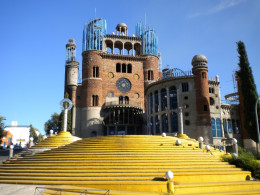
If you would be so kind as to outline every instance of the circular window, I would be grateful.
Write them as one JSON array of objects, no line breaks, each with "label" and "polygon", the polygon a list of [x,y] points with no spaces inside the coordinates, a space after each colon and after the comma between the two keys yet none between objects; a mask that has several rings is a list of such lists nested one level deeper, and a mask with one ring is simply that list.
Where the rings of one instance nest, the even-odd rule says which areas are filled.
[{"label": "circular window", "polygon": [[210,105],[214,105],[215,101],[211,96],[210,99]]},{"label": "circular window", "polygon": [[137,93],[135,93],[134,96],[134,98],[138,99],[139,98],[139,94]]},{"label": "circular window", "polygon": [[140,77],[138,74],[135,74],[133,75],[134,79],[138,80]]},{"label": "circular window", "polygon": [[109,97],[113,97],[113,95],[114,97],[113,92],[108,92],[107,95]]},{"label": "circular window", "polygon": [[129,80],[125,78],[120,78],[119,80],[118,78],[116,85],[119,91],[123,92],[127,92],[130,91],[131,87],[131,84]]}]

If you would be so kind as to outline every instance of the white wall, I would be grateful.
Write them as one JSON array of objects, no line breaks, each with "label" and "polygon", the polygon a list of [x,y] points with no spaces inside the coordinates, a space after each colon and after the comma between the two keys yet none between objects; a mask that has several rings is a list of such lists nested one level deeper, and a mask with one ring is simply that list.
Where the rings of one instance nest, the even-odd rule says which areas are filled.
[{"label": "white wall", "polygon": [[18,146],[21,141],[21,147],[27,147],[25,146],[29,143],[30,127],[28,126],[23,126],[25,127],[21,126],[20,127],[18,126],[9,126],[8,128],[8,126],[3,130],[7,131],[11,131],[10,132],[13,136],[13,137],[12,141],[15,146],[17,142]]}]

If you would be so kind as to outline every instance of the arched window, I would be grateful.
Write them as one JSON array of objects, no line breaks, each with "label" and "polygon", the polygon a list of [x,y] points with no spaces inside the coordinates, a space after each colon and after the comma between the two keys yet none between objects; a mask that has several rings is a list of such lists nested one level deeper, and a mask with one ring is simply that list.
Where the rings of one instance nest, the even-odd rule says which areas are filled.
[{"label": "arched window", "polygon": [[150,114],[154,113],[153,112],[153,94],[151,92],[150,97]]},{"label": "arched window", "polygon": [[153,72],[154,71],[150,70],[148,72],[148,80],[153,80]]},{"label": "arched window", "polygon": [[170,116],[171,120],[171,132],[178,132],[178,115],[174,112],[172,112]]},{"label": "arched window", "polygon": [[159,134],[160,132],[160,122],[158,114],[156,117],[155,115],[155,122],[156,134]]},{"label": "arched window", "polygon": [[211,123],[212,131],[212,135],[213,137],[217,137],[216,133],[216,129],[215,120],[214,118],[211,118]]},{"label": "arched window", "polygon": [[127,66],[127,73],[132,73],[132,66],[133,65],[129,64]]},{"label": "arched window", "polygon": [[161,89],[160,95],[161,97],[161,111],[163,111],[167,110],[167,93],[166,89]]},{"label": "arched window", "polygon": [[159,100],[158,91],[155,91],[154,95],[155,105],[155,113],[159,111]]},{"label": "arched window", "polygon": [[129,104],[129,97],[127,96],[125,96],[125,104]]},{"label": "arched window", "polygon": [[123,104],[123,96],[119,96],[119,104]]},{"label": "arched window", "polygon": [[232,133],[232,128],[231,121],[232,120],[228,119],[228,133]]},{"label": "arched window", "polygon": [[99,77],[99,67],[95,66],[93,68],[93,77],[95,78]]},{"label": "arched window", "polygon": [[116,65],[116,72],[121,72],[121,65],[122,64],[118,63]]},{"label": "arched window", "polygon": [[163,114],[162,117],[162,132],[169,132],[168,129],[168,118],[166,114]]},{"label": "arched window", "polygon": [[126,64],[122,64],[122,73],[126,73]]},{"label": "arched window", "polygon": [[154,129],[153,131],[154,127],[153,117],[151,117],[150,120],[150,126],[149,124],[150,128],[149,131],[149,135],[154,135]]},{"label": "arched window", "polygon": [[206,79],[207,75],[206,77],[206,72],[202,72],[202,78],[205,79]]},{"label": "arched window", "polygon": [[169,96],[170,102],[170,109],[172,110],[177,108],[177,91],[175,86],[174,86],[170,88],[169,91],[169,95],[170,97]]},{"label": "arched window", "polygon": [[218,117],[216,120],[217,137],[222,137],[222,130],[221,125],[221,121]]},{"label": "arched window", "polygon": [[92,95],[92,106],[98,106],[98,95]]}]

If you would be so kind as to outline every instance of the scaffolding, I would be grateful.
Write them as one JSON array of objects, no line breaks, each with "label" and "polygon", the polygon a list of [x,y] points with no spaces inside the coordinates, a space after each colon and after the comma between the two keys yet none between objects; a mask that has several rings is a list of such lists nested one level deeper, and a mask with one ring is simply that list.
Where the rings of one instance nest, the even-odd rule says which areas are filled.
[{"label": "scaffolding", "polygon": [[107,24],[105,19],[96,19],[92,20],[87,24],[84,25],[83,36],[83,42],[82,47],[83,52],[87,50],[102,50],[103,48],[103,38],[106,34],[107,30]]},{"label": "scaffolding", "polygon": [[143,55],[148,54],[150,54],[158,56],[158,38],[156,34],[154,29],[152,28],[147,27],[146,25],[141,22],[138,22],[136,26],[136,33],[135,33],[137,37],[141,37],[142,39],[142,51]]}]

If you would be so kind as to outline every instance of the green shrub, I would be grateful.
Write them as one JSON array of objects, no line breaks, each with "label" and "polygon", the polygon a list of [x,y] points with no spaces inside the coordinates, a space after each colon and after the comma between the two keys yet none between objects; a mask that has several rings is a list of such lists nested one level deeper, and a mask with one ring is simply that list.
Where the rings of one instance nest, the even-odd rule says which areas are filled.
[{"label": "green shrub", "polygon": [[242,168],[243,170],[250,171],[253,177],[259,180],[260,180],[260,164],[256,159],[254,155],[250,152],[246,152],[243,148],[239,147],[239,156],[237,157],[230,157],[224,156],[222,157],[224,161],[229,162],[229,163],[237,166],[238,167]]}]

